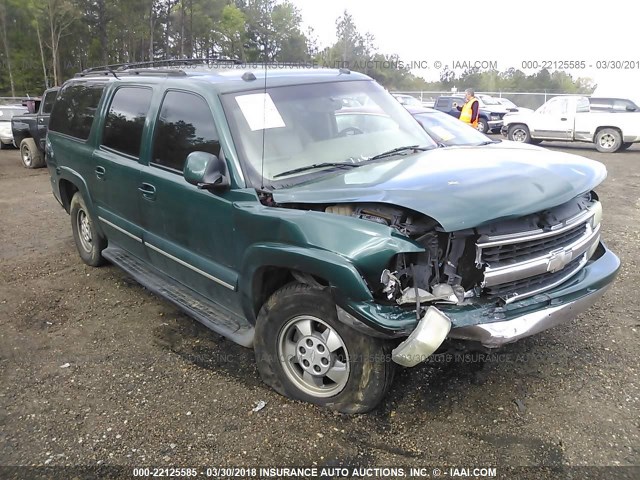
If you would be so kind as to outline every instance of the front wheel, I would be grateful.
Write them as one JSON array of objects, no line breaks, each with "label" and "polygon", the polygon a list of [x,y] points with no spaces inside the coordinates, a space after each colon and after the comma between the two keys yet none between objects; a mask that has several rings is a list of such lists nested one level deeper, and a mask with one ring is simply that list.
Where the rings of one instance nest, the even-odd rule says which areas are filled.
[{"label": "front wheel", "polygon": [[72,226],[72,230],[75,243],[80,256],[84,262],[88,265],[96,267],[102,265],[105,261],[102,256],[102,252],[106,246],[106,240],[97,233],[95,223],[86,206],[84,199],[80,193],[76,192],[71,200],[70,209],[70,214]]},{"label": "front wheel", "polygon": [[606,153],[613,153],[619,150],[622,145],[622,137],[619,131],[611,128],[604,128],[597,132],[595,139],[596,148],[599,152]]},{"label": "front wheel", "polygon": [[530,133],[528,127],[524,125],[519,124],[517,125],[513,125],[509,127],[508,132],[508,139],[515,142],[524,143],[531,143],[531,138]]},{"label": "front wheel", "polygon": [[344,413],[361,413],[369,411],[378,405],[391,385],[395,365],[391,360],[389,347],[384,341],[362,334],[343,324],[337,318],[336,306],[328,292],[305,284],[293,283],[275,292],[261,309],[257,319],[255,337],[255,350],[258,369],[264,382],[282,395],[326,407]]},{"label": "front wheel", "polygon": [[477,129],[478,131],[485,134],[489,133],[489,126],[488,121],[482,118],[478,118],[478,124]]}]

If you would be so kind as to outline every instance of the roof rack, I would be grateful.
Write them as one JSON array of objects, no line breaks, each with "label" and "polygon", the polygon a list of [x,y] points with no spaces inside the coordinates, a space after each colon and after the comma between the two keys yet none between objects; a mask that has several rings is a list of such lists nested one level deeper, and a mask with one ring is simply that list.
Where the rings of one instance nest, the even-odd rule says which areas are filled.
[{"label": "roof rack", "polygon": [[160,69],[156,70],[156,68],[161,67],[195,65],[201,64],[205,65],[218,64],[222,63],[227,64],[242,64],[241,60],[221,57],[207,57],[203,58],[177,59],[158,60],[139,62],[132,62],[106,65],[88,68],[75,75],[81,77],[89,74],[94,75],[98,74],[105,75],[112,75],[116,76],[122,73],[137,74],[186,75],[182,69]]}]

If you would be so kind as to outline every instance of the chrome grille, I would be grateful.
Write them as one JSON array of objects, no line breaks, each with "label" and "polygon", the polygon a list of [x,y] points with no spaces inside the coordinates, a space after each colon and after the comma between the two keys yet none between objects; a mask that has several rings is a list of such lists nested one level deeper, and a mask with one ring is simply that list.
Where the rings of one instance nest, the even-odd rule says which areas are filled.
[{"label": "chrome grille", "polygon": [[520,291],[524,294],[534,292],[542,291],[557,285],[577,272],[582,266],[584,262],[584,255],[579,258],[572,261],[563,269],[556,272],[547,272],[520,280],[501,284],[495,286],[486,288],[486,293],[491,297],[506,297],[512,294],[516,293],[521,297]]},{"label": "chrome grille", "polygon": [[584,266],[597,247],[600,237],[600,224],[593,225],[592,220],[595,209],[585,211],[574,218],[549,230],[542,230],[480,237],[476,245],[476,265],[484,270],[484,278],[481,285],[488,296],[504,298],[507,303],[543,292],[555,287],[576,273]]},{"label": "chrome grille", "polygon": [[532,259],[550,252],[570,245],[585,234],[587,226],[582,223],[567,231],[552,237],[540,238],[528,241],[517,243],[505,244],[487,248],[482,248],[481,263],[490,265],[495,268],[499,266],[508,265]]}]

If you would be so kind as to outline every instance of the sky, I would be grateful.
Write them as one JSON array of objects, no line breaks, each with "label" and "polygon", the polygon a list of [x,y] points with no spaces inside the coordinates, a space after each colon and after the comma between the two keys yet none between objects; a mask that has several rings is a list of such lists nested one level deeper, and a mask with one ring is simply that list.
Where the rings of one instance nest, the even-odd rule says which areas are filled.
[{"label": "sky", "polygon": [[[301,12],[304,28],[312,26],[320,48],[333,44],[336,40],[335,21],[346,10],[352,15],[360,33],[370,32],[374,37],[377,50],[386,54],[398,54],[404,62],[427,63],[428,69],[412,70],[429,81],[439,80],[439,68],[459,62],[493,62],[501,72],[513,66],[529,75],[541,69],[525,67],[563,61],[585,61],[585,67],[566,71],[576,77],[590,77],[602,90],[628,90],[640,84],[640,55],[637,25],[631,1],[609,0],[598,9],[578,1],[541,0],[525,2],[496,0],[492,2],[457,0],[453,2],[431,2],[423,0],[394,0],[389,2],[365,0],[290,0]],[[624,69],[618,64],[609,64],[609,69],[597,68],[598,63],[603,61],[626,62],[630,68]]]}]

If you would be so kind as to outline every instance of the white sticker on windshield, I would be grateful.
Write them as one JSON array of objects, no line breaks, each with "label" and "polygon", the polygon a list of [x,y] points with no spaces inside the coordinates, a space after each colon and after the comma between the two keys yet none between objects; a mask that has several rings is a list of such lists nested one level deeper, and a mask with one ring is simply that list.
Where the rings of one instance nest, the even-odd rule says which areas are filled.
[{"label": "white sticker on windshield", "polygon": [[237,96],[236,100],[251,130],[254,131],[264,129],[278,128],[286,126],[272,99],[268,93],[253,94]]},{"label": "white sticker on windshield", "polygon": [[0,110],[0,116],[3,116],[3,112],[4,111]]}]

